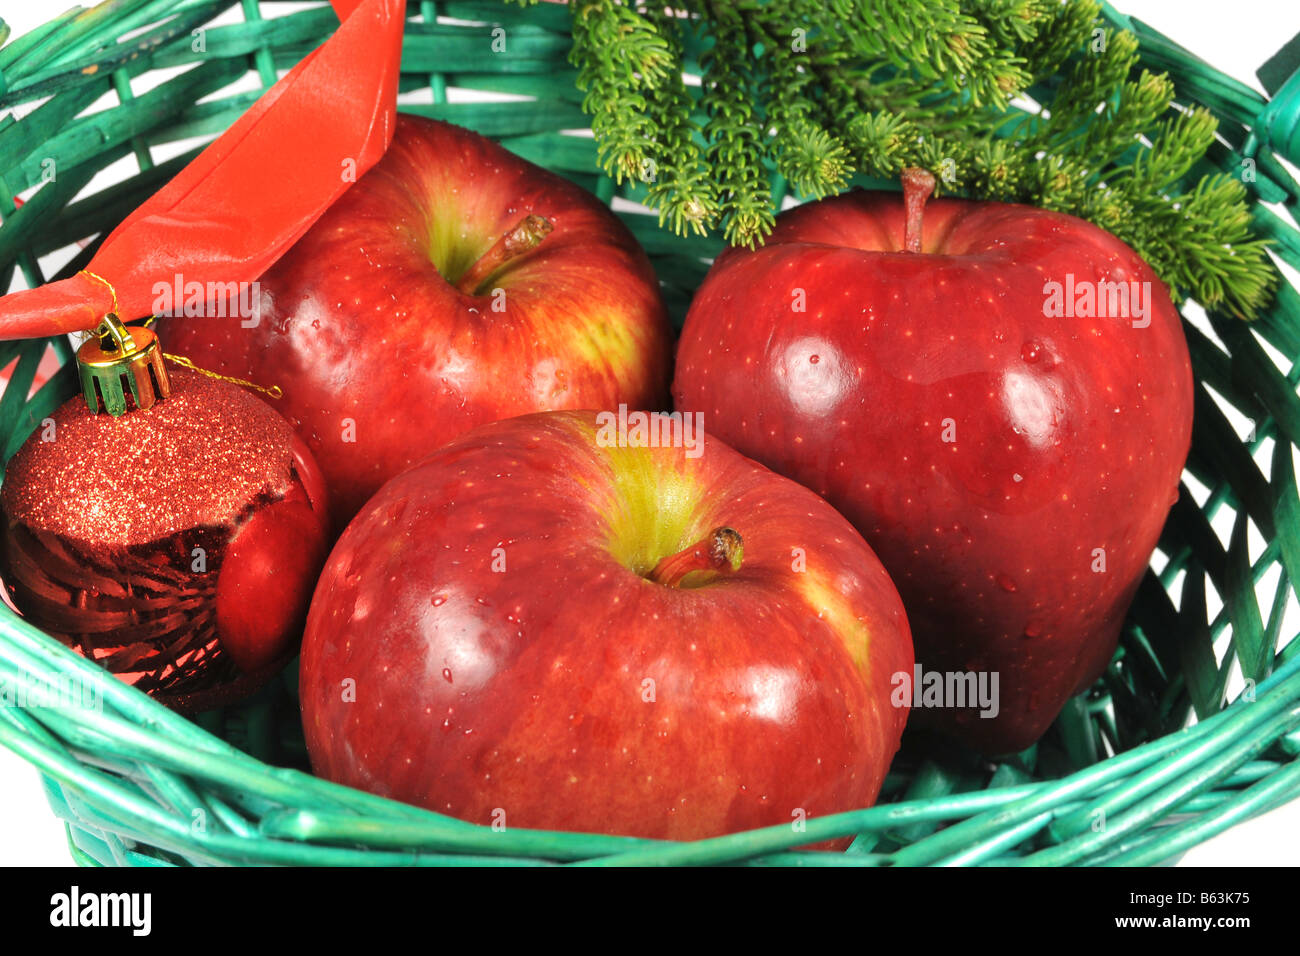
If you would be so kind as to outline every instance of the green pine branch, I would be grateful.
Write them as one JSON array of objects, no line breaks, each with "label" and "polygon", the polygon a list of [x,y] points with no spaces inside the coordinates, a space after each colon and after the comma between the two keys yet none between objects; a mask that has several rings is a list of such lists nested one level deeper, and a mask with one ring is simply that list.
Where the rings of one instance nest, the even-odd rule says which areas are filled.
[{"label": "green pine branch", "polygon": [[[572,55],[605,171],[619,182],[632,177],[647,182],[647,201],[677,234],[719,228],[732,244],[761,244],[774,222],[772,177],[781,175],[800,197],[818,198],[844,190],[854,176],[894,178],[909,164],[930,169],[943,192],[1038,205],[1092,220],[1129,243],[1165,280],[1177,299],[1193,298],[1209,308],[1251,318],[1270,301],[1279,277],[1262,243],[1250,234],[1246,187],[1227,175],[1191,182],[1186,178],[1215,140],[1217,123],[1208,110],[1178,101],[1170,78],[1138,69],[1138,44],[1133,34],[1104,25],[1097,0],[679,0],[663,6],[632,0],[570,0],[574,40]],[[682,82],[687,48],[698,50],[699,87]]]},{"label": "green pine branch", "polygon": [[[679,70],[668,76],[648,93],[650,117],[659,130],[650,167],[643,178],[649,183],[647,198],[650,207],[658,209],[660,225],[669,222],[678,235],[692,232],[703,235],[719,215],[719,197],[703,146],[703,131],[694,117],[695,104]],[[649,17],[678,64],[683,58],[682,40],[675,17],[665,7],[651,10]]]},{"label": "green pine branch", "polygon": [[700,57],[704,72],[700,105],[709,118],[703,132],[709,143],[705,154],[713,169],[720,196],[720,208],[725,236],[730,243],[751,247],[761,242],[772,229],[774,218],[769,177],[763,165],[765,132],[756,105],[755,65],[749,49],[743,18],[729,0],[705,1],[715,42]]}]

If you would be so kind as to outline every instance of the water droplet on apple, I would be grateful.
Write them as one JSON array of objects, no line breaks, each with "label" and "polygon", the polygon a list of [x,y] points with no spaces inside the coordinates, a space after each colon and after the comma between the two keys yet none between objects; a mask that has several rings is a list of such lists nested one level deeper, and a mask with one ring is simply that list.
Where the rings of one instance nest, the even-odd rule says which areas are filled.
[{"label": "water droplet on apple", "polygon": [[1001,573],[996,576],[996,581],[999,587],[1008,592],[1016,592],[1017,588],[1016,582],[1008,574]]},{"label": "water droplet on apple", "polygon": [[1023,360],[1027,363],[1032,363],[1037,362],[1042,355],[1042,346],[1036,341],[1026,342],[1022,347],[1021,354]]},{"label": "water droplet on apple", "polygon": [[821,361],[819,355],[813,354],[815,355],[811,355],[809,360],[811,364],[817,364]]},{"label": "water droplet on apple", "polygon": [[446,595],[437,595],[432,598],[431,603],[433,607],[441,607],[446,601]]},{"label": "water droplet on apple", "polygon": [[441,729],[445,732],[449,732],[453,726],[452,722],[450,718],[445,718],[441,725]]},{"label": "water droplet on apple", "polygon": [[453,678],[452,673],[449,668],[444,668],[442,671],[442,675],[445,680],[449,683],[453,683]]},{"label": "water droplet on apple", "polygon": [[1029,638],[1035,638],[1040,636],[1042,632],[1042,627],[1041,623],[1034,621],[1029,621],[1024,628],[1024,637]]}]

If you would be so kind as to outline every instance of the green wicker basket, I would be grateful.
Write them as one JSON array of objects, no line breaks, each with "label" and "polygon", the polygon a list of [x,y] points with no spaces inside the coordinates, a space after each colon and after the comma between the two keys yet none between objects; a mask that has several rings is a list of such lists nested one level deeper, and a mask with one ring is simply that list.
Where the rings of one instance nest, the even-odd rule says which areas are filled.
[{"label": "green wicker basket", "polygon": [[[0,742],[38,766],[77,863],[94,865],[247,864],[401,865],[598,863],[911,864],[1156,864],[1300,792],[1300,644],[1281,633],[1283,616],[1300,576],[1300,511],[1292,449],[1300,440],[1300,296],[1288,285],[1254,325],[1211,315],[1214,336],[1185,325],[1198,378],[1194,442],[1188,470],[1210,492],[1195,497],[1185,484],[1160,541],[1166,564],[1147,574],[1108,672],[1090,693],[1072,700],[1044,740],[1015,758],[994,763],[954,748],[907,738],[876,807],[828,817],[691,844],[477,826],[318,780],[308,773],[291,669],[246,704],[187,720],[131,689],[6,611],[0,621],[0,677],[9,683],[73,681],[94,693],[97,709],[0,707]],[[72,275],[90,260],[93,242],[53,277],[41,274],[37,258],[105,233],[197,153],[175,145],[218,134],[285,70],[325,39],[338,23],[327,4],[283,15],[257,0],[111,0],[89,11],[72,11],[0,48],[0,110],[24,107],[0,119],[0,289],[20,270],[29,285]],[[495,2],[412,2],[403,46],[402,109],[468,126],[588,188],[605,201],[643,195],[598,173],[594,142],[571,131],[588,127],[569,64],[569,14],[564,6],[517,7]],[[1275,158],[1300,161],[1300,73],[1294,73],[1270,102],[1144,26],[1105,8],[1107,17],[1139,35],[1142,65],[1171,74],[1181,101],[1196,100],[1214,111],[1231,146],[1211,154],[1227,170],[1254,159],[1254,225],[1284,261],[1300,268],[1300,232],[1261,203],[1280,203],[1296,214],[1300,188]],[[38,365],[51,346],[64,364],[72,358],[66,341],[0,342],[0,365],[12,368],[0,405],[0,444],[6,461],[40,421],[77,389],[68,367],[28,398]],[[620,214],[650,253],[678,321],[719,247],[718,239],[675,238],[650,215],[619,204]],[[78,197],[96,173],[122,158],[139,165],[127,181]],[[531,96],[496,102],[448,102],[449,87]],[[246,21],[208,27],[204,52],[191,51],[190,33],[235,6]],[[509,30],[511,56],[484,56],[495,24]],[[812,842],[857,834],[843,854],[799,850]],[[1239,437],[1216,396],[1255,423],[1251,435]],[[1238,700],[1225,703],[1228,679],[1237,664],[1250,683]],[[132,79],[176,66],[146,92],[132,93]],[[57,159],[58,178],[43,182],[43,159]],[[17,210],[9,198],[39,184],[40,188]],[[1207,614],[1209,590],[1222,597],[1223,610]],[[1210,523],[1230,515],[1225,543]],[[1251,524],[1265,543],[1251,548]],[[116,103],[90,110],[107,93]]]}]

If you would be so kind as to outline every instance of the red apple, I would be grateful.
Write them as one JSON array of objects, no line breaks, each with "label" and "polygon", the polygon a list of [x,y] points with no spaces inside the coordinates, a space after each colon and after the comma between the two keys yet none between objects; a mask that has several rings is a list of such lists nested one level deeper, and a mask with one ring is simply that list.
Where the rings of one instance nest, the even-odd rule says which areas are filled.
[{"label": "red apple", "polygon": [[[728,250],[718,259],[692,304],[679,347],[674,393],[678,409],[702,412],[712,435],[821,494],[852,521],[883,560],[906,605],[920,665],[929,672],[997,672],[1001,713],[986,720],[975,707],[920,711],[915,715],[988,752],[1020,751],[1044,733],[1069,697],[1086,689],[1103,671],[1173,500],[1190,443],[1193,387],[1186,342],[1168,293],[1144,262],[1120,240],[1085,221],[1035,208],[957,200],[937,200],[924,208],[924,241],[916,252],[906,250],[907,212],[897,194],[858,192],[784,212],[766,246],[756,251]],[[913,182],[912,237],[918,239],[925,185]],[[1110,283],[1129,283],[1128,316]]]},{"label": "red apple", "polygon": [[188,316],[167,322],[167,347],[208,368],[284,389],[278,408],[291,419],[323,466],[339,529],[383,482],[449,439],[479,424],[535,410],[581,407],[665,407],[672,334],[649,261],[626,227],[591,194],[468,130],[402,114],[386,157],[359,181],[259,280],[261,316]]},{"label": "red apple", "polygon": [[348,527],[327,562],[310,610],[301,665],[301,697],[307,746],[317,775],[477,823],[689,840],[871,805],[899,741],[908,710],[891,704],[891,679],[914,666],[907,621],[893,585],[862,538],[820,498],[707,437],[702,447],[622,447],[593,412],[552,412],[521,417],[474,430],[388,483]]}]

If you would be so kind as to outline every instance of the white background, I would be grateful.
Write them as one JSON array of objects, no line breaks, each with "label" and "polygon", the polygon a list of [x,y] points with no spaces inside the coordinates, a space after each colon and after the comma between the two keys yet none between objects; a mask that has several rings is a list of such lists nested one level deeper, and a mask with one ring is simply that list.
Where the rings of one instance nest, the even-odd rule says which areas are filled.
[{"label": "white background", "polygon": [[[1115,7],[1146,21],[1221,70],[1258,89],[1253,71],[1300,29],[1300,4],[1287,0],[1116,0]],[[35,771],[20,758],[0,746],[0,865],[70,865],[63,827],[48,808]],[[1300,798],[1289,805],[1234,828],[1188,853],[1180,865],[1275,865],[1300,863]],[[68,9],[67,0],[4,0],[0,15],[19,36]],[[1284,634],[1295,634],[1297,614],[1291,613],[1284,626]],[[128,175],[131,167],[124,165],[118,175]],[[98,178],[91,186],[102,189],[103,181]]]}]

